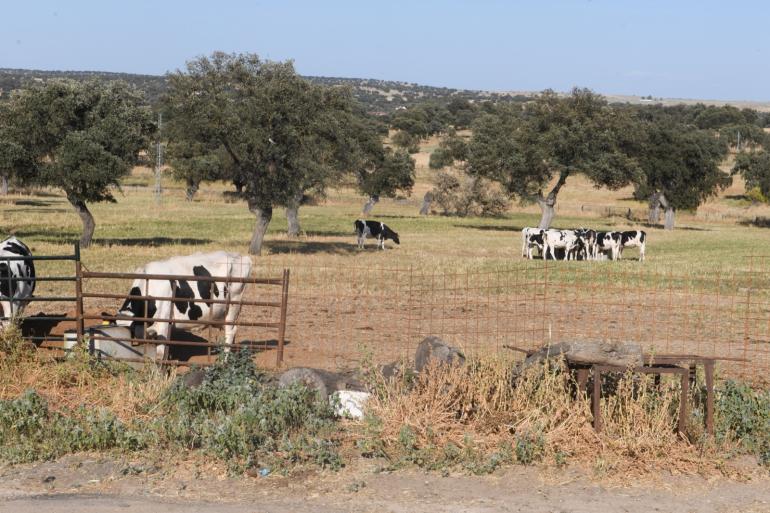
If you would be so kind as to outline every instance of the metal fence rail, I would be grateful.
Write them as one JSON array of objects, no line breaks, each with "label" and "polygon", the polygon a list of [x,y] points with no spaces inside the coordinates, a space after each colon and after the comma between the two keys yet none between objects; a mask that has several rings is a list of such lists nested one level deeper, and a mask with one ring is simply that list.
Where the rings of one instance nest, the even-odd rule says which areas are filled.
[{"label": "metal fence rail", "polygon": [[[145,311],[143,316],[111,315],[103,312],[98,314],[82,313],[82,321],[97,321],[110,323],[116,321],[126,321],[143,323],[143,336],[126,338],[122,337],[108,337],[93,333],[89,336],[93,340],[121,341],[139,344],[166,345],[172,347],[205,347],[209,356],[211,348],[225,346],[220,342],[214,342],[211,329],[229,327],[246,328],[250,327],[269,328],[277,332],[276,351],[276,365],[281,366],[283,362],[290,270],[284,269],[280,278],[239,277],[128,273],[94,272],[82,269],[80,275],[85,284],[96,282],[118,282],[140,280],[147,282],[154,281],[171,281],[171,296],[117,294],[80,290],[81,301],[96,299],[136,299],[145,301]],[[256,301],[244,300],[242,295],[238,300],[231,300],[228,294],[225,299],[205,298],[190,298],[177,295],[177,283],[182,281],[195,282],[223,283],[225,291],[229,291],[231,283],[241,283],[252,287],[263,286],[277,286],[281,288],[279,301]],[[199,325],[208,328],[208,334],[205,341],[177,340],[171,338],[172,330],[169,339],[155,339],[146,337],[148,326],[156,323]],[[192,301],[209,306],[209,317],[192,320],[174,316],[174,303]],[[278,319],[271,322],[246,320],[250,317],[242,311],[244,307],[258,307],[278,310]],[[211,305],[238,306],[240,313],[237,318],[231,321],[212,319]],[[161,317],[149,315],[146,306],[149,301],[172,302],[171,317]],[[164,361],[160,363],[176,364],[169,361]],[[195,362],[204,366],[207,362]]]}]

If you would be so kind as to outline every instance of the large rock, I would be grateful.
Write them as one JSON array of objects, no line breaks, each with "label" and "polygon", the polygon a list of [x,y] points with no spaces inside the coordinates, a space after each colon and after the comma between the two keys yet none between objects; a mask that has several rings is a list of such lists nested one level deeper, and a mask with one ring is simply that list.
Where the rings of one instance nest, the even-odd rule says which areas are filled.
[{"label": "large rock", "polygon": [[575,342],[563,342],[543,347],[535,353],[527,357],[523,364],[524,368],[542,361],[550,357],[564,356],[568,363],[589,365],[594,364],[612,365],[621,367],[636,366],[641,366],[643,362],[642,348],[639,344],[618,342],[577,341]]},{"label": "large rock", "polygon": [[458,349],[451,346],[439,338],[434,336],[429,336],[422,341],[418,346],[415,355],[415,371],[420,372],[426,368],[431,360],[435,360],[441,364],[448,364],[463,365],[465,362],[465,356]]},{"label": "large rock", "polygon": [[364,387],[359,378],[353,373],[348,372],[338,373],[317,369],[302,367],[290,368],[279,376],[278,383],[279,387],[287,387],[294,383],[299,382],[310,388],[316,390],[324,398],[328,397],[332,392],[344,390],[355,390],[362,391]]}]

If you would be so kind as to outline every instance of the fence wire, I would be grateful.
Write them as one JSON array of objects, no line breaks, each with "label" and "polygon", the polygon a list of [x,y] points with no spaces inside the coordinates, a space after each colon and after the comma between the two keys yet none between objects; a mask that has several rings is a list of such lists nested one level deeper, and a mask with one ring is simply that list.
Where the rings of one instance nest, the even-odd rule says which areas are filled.
[{"label": "fence wire", "polygon": [[[527,261],[494,270],[426,271],[413,268],[387,268],[290,265],[292,276],[289,293],[286,353],[286,365],[305,365],[329,368],[351,367],[368,358],[379,364],[413,356],[417,344],[426,336],[435,335],[473,355],[494,354],[505,350],[507,344],[530,349],[554,342],[589,340],[641,343],[644,352],[722,357],[745,360],[722,362],[721,375],[763,381],[770,370],[770,301],[769,258],[750,257],[749,270],[685,275],[646,269],[644,265],[618,265],[614,262],[576,262]],[[260,271],[270,275],[270,267]]]}]

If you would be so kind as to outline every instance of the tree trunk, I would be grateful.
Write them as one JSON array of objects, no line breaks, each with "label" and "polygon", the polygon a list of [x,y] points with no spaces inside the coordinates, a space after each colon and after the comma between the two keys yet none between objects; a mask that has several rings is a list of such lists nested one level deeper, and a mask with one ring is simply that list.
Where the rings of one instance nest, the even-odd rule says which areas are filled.
[{"label": "tree trunk", "polygon": [[429,215],[430,211],[430,207],[433,200],[433,194],[431,190],[425,193],[422,205],[419,212],[419,215]]},{"label": "tree trunk", "polygon": [[665,194],[661,192],[659,195],[659,200],[660,204],[664,209],[665,214],[664,229],[669,230],[674,230],[675,213],[675,209],[669,202]]},{"label": "tree trunk", "polygon": [[298,217],[298,212],[303,195],[301,191],[290,198],[286,207],[286,214],[288,225],[287,235],[291,238],[295,238],[299,236],[300,232],[300,225]]},{"label": "tree trunk", "polygon": [[555,207],[557,196],[561,188],[566,182],[566,180],[569,175],[569,171],[564,169],[560,172],[559,179],[547,196],[543,197],[542,192],[538,194],[536,201],[541,209],[542,214],[538,229],[549,229],[555,214]]},{"label": "tree trunk", "polygon": [[7,195],[8,193],[8,178],[5,174],[1,177],[0,190],[0,194],[3,195]]},{"label": "tree trunk", "polygon": [[199,182],[194,181],[188,179],[186,183],[187,184],[186,191],[186,201],[192,202],[194,197],[197,192],[199,188]]},{"label": "tree trunk", "polygon": [[249,253],[255,255],[260,255],[264,237],[267,231],[270,222],[272,218],[272,207],[259,207],[250,202],[249,203],[249,210],[256,216],[257,220],[249,247]]},{"label": "tree trunk", "polygon": [[538,226],[539,229],[549,229],[551,225],[553,218],[555,214],[555,207],[554,209],[555,202],[551,202],[549,203],[547,199],[543,200],[539,200],[538,204],[541,210],[541,218],[540,222]]},{"label": "tree trunk", "polygon": [[234,185],[238,194],[242,194],[245,186],[245,183],[241,181],[238,179],[234,179],[233,181],[233,185]]},{"label": "tree trunk", "polygon": [[649,202],[649,207],[648,222],[653,225],[659,223],[660,217],[660,209],[661,205],[660,198],[661,193],[656,191],[651,194]]},{"label": "tree trunk", "polygon": [[72,198],[68,198],[68,200],[80,217],[83,224],[83,233],[80,240],[80,246],[87,249],[91,244],[95,228],[95,220],[84,202],[80,200]]},{"label": "tree trunk", "polygon": [[379,196],[377,195],[372,195],[364,206],[362,211],[364,215],[368,216],[371,212],[375,205],[379,200]]},{"label": "tree trunk", "polygon": [[665,209],[665,219],[664,230],[674,230],[675,214],[675,208],[669,205]]}]

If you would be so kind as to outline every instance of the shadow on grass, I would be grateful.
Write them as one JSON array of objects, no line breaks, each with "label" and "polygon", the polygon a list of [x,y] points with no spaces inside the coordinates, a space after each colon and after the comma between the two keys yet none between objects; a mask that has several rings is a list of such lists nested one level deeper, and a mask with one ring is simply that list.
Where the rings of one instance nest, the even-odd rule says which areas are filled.
[{"label": "shadow on grass", "polygon": [[326,253],[337,254],[351,254],[358,251],[357,245],[353,243],[333,242],[300,241],[274,241],[266,244],[272,254],[278,254],[294,253],[303,254]]},{"label": "shadow on grass", "polygon": [[764,217],[758,216],[753,219],[746,219],[739,221],[739,224],[743,226],[747,226],[763,228],[770,228],[770,217]]},{"label": "shadow on grass", "polygon": [[355,230],[353,229],[353,225],[351,222],[351,228],[349,231],[337,230],[310,230],[305,232],[305,236],[310,237],[347,237],[345,236],[355,237]]},{"label": "shadow on grass", "polygon": [[514,226],[488,225],[462,224],[454,224],[451,226],[458,228],[466,228],[487,231],[517,232],[521,232],[524,227]]},{"label": "shadow on grass", "polygon": [[[200,245],[212,243],[213,239],[193,238],[181,237],[177,238],[171,237],[148,237],[146,238],[94,238],[92,242],[93,246],[104,246],[108,247],[117,246],[124,246],[133,247],[137,246],[154,247],[172,245]],[[70,244],[76,242],[80,237],[80,233],[72,231],[64,231],[57,233],[52,233],[51,231],[35,230],[20,230],[12,233],[17,237],[23,240],[30,239],[36,242],[42,242],[60,244]]]},{"label": "shadow on grass", "polygon": [[[675,226],[674,231],[714,231],[707,228],[703,228],[687,226]],[[640,226],[647,228],[660,229],[664,229],[664,226],[660,224],[644,223],[640,223]]]},{"label": "shadow on grass", "polygon": [[146,238],[128,238],[124,239],[116,238],[96,238],[92,241],[95,245],[108,246],[140,246],[153,247],[169,245],[201,245],[213,242],[211,239],[205,239],[181,237],[180,238],[166,237],[150,237]]}]

